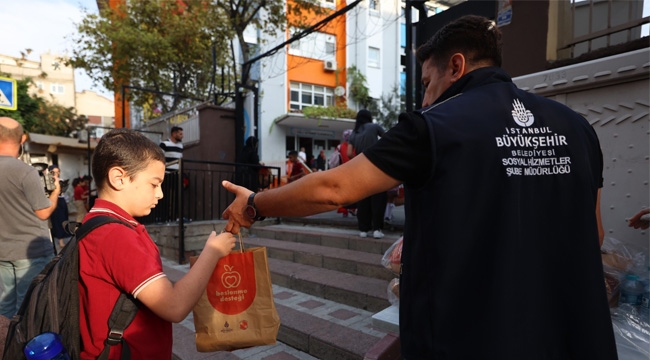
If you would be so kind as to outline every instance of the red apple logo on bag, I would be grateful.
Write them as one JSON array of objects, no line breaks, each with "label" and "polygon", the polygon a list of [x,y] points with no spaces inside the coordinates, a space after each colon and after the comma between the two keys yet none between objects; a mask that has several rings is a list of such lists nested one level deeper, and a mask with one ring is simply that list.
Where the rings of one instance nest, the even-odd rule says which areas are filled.
[{"label": "red apple logo on bag", "polygon": [[246,310],[253,303],[256,293],[256,285],[253,252],[245,252],[243,253],[232,253],[227,257],[220,259],[207,286],[207,297],[212,306],[218,311],[227,315],[236,315]]}]

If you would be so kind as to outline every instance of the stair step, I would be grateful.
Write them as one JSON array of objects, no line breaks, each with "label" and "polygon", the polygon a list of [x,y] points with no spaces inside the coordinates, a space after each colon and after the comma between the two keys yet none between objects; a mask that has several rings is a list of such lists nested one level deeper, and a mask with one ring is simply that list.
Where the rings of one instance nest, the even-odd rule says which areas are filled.
[{"label": "stair step", "polygon": [[381,262],[383,255],[353,250],[316,245],[263,238],[258,237],[254,238],[249,237],[243,240],[246,247],[250,247],[263,246],[267,248],[268,257],[317,267],[327,269],[389,281],[395,278],[395,275],[383,266]]},{"label": "stair step", "polygon": [[387,293],[388,281],[326,269],[311,266],[272,258],[268,258],[271,275],[272,283],[322,298],[373,312],[381,311],[390,305]]},{"label": "stair step", "polygon": [[375,239],[371,237],[363,238],[359,237],[359,231],[327,227],[306,226],[296,225],[280,224],[278,225],[254,226],[249,229],[249,237],[258,237],[302,243],[367,252],[377,254],[382,254],[402,235],[399,233],[385,233],[384,239]]},{"label": "stair step", "polygon": [[364,356],[381,338],[358,331],[345,326],[315,317],[282,305],[275,305],[282,321],[282,325],[278,335],[278,340],[294,348],[320,359],[355,360],[363,360]]},{"label": "stair step", "polygon": [[281,319],[281,326],[278,336],[279,341],[305,353],[320,359],[363,359],[365,353],[378,343],[386,336],[387,332],[373,326],[372,312],[352,307],[277,285],[273,285],[275,304]]}]

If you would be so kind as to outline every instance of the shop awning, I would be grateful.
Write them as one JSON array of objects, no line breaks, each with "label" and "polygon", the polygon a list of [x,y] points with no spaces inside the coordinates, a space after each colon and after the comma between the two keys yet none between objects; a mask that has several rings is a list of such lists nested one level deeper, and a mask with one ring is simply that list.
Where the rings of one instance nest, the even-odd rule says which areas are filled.
[{"label": "shop awning", "polygon": [[323,117],[318,119],[306,117],[302,114],[298,113],[288,113],[275,120],[276,126],[282,126],[292,128],[310,129],[315,131],[332,132],[338,135],[343,131],[347,129],[353,129],[355,124],[355,119],[339,118],[329,118]]}]

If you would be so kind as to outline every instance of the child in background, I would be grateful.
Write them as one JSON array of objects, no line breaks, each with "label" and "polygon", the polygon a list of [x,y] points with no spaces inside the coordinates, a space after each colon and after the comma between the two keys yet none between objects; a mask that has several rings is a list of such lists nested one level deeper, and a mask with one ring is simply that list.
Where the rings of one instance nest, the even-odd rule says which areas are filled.
[{"label": "child in background", "polygon": [[[93,174],[98,191],[98,199],[83,221],[101,215],[114,217],[128,223],[131,227],[114,223],[104,225],[94,230],[79,242],[80,272],[79,286],[80,296],[80,326],[83,347],[81,359],[96,359],[103,349],[109,331],[107,320],[121,292],[130,294],[142,303],[135,318],[123,334],[130,348],[132,359],[170,359],[172,355],[172,322],[179,322],[185,319],[206,288],[207,283],[219,259],[229,254],[236,241],[231,233],[211,233],[196,263],[181,280],[173,284],[164,274],[158,247],[149,236],[144,226],[133,218],[148,215],[162,197],[161,184],[165,175],[165,159],[161,148],[140,133],[126,129],[115,129],[104,135],[98,144],[92,159]],[[111,347],[110,359],[120,359],[121,345]]]}]

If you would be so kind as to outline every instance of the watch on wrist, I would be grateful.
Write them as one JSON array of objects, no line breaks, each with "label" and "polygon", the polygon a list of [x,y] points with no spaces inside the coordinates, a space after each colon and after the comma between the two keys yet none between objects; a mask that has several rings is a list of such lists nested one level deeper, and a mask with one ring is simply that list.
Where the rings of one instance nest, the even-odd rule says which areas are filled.
[{"label": "watch on wrist", "polygon": [[248,217],[252,219],[254,221],[260,221],[265,219],[265,217],[259,215],[254,203],[254,198],[256,194],[254,192],[249,196],[247,204],[245,208],[245,211]]}]

